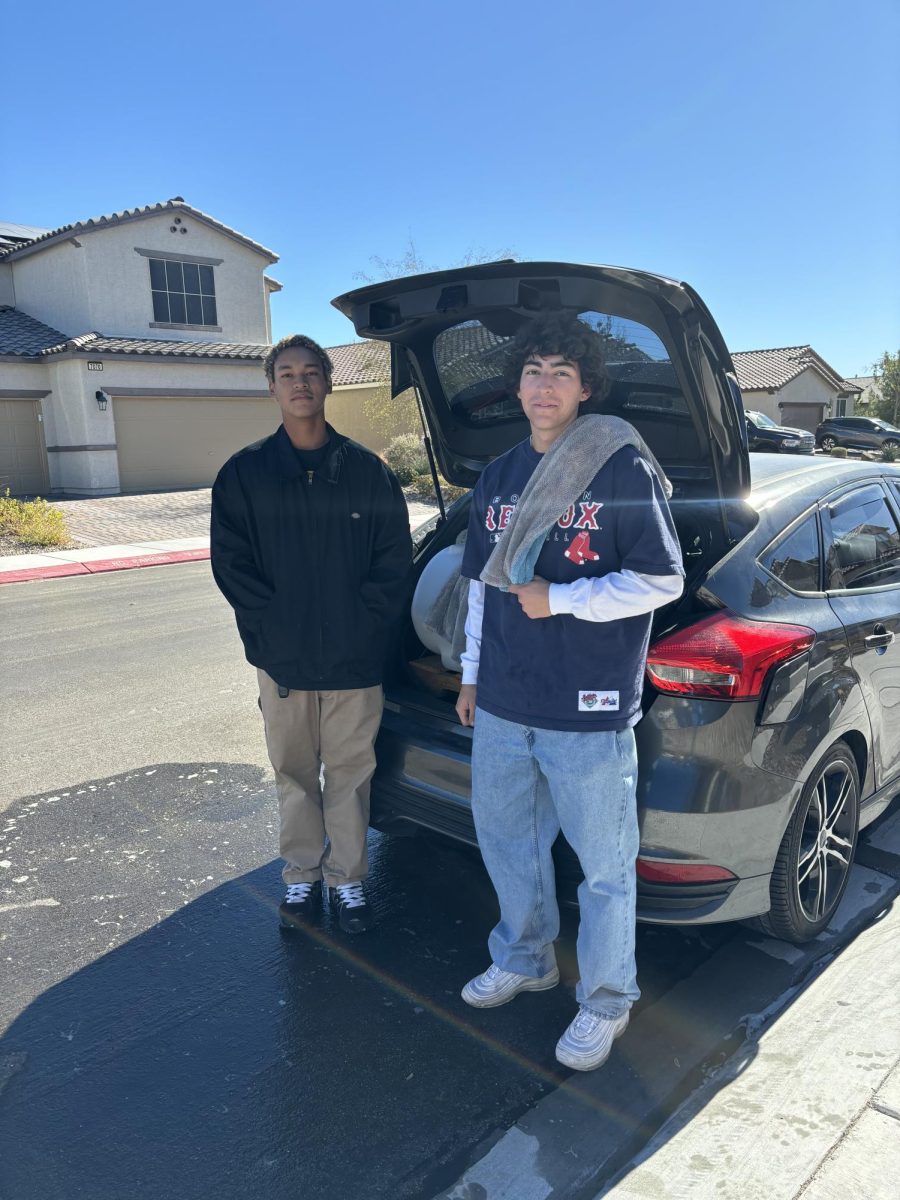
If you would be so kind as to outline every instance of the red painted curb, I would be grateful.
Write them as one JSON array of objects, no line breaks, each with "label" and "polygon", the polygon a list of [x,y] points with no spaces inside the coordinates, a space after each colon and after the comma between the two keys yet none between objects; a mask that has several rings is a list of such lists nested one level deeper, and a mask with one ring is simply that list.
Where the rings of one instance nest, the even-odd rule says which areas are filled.
[{"label": "red painted curb", "polygon": [[8,571],[0,571],[0,584],[105,572],[164,565],[173,563],[208,560],[211,554],[208,547],[194,550],[185,550],[85,562],[60,563],[47,566]]},{"label": "red painted curb", "polygon": [[80,563],[59,563],[51,566],[31,568],[0,572],[0,584],[28,581],[40,578],[48,578],[87,574],[84,565]]},{"label": "red painted curb", "polygon": [[96,573],[182,562],[207,560],[210,556],[209,547],[193,550],[185,550],[103,560],[81,563],[88,573]]}]

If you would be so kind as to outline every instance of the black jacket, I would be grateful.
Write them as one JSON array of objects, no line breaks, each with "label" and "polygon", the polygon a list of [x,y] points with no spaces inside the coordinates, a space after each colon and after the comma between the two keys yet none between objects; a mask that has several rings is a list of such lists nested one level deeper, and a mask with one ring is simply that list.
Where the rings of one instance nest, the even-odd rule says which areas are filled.
[{"label": "black jacket", "polygon": [[211,561],[215,581],[234,610],[248,661],[267,672],[278,684],[297,690],[338,690],[373,686],[381,682],[388,632],[403,608],[413,559],[406,503],[396,478],[374,453],[329,428],[332,449],[323,466],[313,473],[305,472],[283,427],[270,437],[238,452],[221,468],[212,490]]}]

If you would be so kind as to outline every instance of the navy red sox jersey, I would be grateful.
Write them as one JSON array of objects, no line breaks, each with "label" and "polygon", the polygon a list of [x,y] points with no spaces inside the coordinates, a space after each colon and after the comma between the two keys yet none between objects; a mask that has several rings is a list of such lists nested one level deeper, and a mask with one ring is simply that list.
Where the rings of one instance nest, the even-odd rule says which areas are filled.
[{"label": "navy red sox jersey", "polygon": [[[600,623],[565,614],[539,619],[528,619],[515,596],[488,585],[485,590],[476,705],[498,717],[534,727],[571,731],[617,730],[631,727],[638,720],[652,613]],[[627,570],[653,575],[683,574],[680,549],[667,504],[654,470],[632,447],[626,447],[615,453],[551,529],[537,559],[535,574],[555,584]],[[527,439],[487,466],[475,487],[461,574],[477,580],[541,457]]]}]

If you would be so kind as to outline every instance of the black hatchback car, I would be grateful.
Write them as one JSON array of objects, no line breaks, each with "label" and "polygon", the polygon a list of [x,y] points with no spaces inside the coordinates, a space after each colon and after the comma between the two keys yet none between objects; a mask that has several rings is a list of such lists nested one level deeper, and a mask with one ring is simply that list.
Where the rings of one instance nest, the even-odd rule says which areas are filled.
[{"label": "black hatchback car", "polygon": [[752,410],[746,410],[745,414],[747,423],[748,445],[751,451],[779,453],[813,454],[816,445],[814,436],[807,430],[779,425],[765,414]]},{"label": "black hatchback car", "polygon": [[886,421],[875,418],[854,416],[827,418],[817,426],[815,437],[816,444],[828,451],[837,446],[869,450],[881,450],[885,448],[900,450],[900,430]]},{"label": "black hatchback car", "polygon": [[[752,480],[742,402],[729,353],[708,310],[690,286],[643,272],[555,263],[497,263],[374,284],[334,300],[361,335],[391,344],[394,395],[415,386],[442,474],[453,483],[472,486],[484,464],[528,434],[519,403],[504,387],[499,364],[504,347],[521,322],[548,308],[572,311],[604,336],[612,385],[604,407],[634,424],[657,455],[675,488],[671,505],[688,574],[682,599],[655,614],[641,720],[637,727],[641,848],[637,866],[639,920],[678,924],[758,918],[769,933],[800,943],[824,928],[843,894],[860,827],[882,813],[900,786],[900,469],[884,464],[754,454]],[[458,678],[422,644],[411,618],[397,633],[372,787],[371,824],[387,833],[429,829],[475,845],[470,799],[471,730],[460,726],[454,708]],[[441,554],[450,561],[467,525],[468,495],[418,531],[411,589]],[[556,846],[560,892],[574,897],[578,862],[562,840]]]}]

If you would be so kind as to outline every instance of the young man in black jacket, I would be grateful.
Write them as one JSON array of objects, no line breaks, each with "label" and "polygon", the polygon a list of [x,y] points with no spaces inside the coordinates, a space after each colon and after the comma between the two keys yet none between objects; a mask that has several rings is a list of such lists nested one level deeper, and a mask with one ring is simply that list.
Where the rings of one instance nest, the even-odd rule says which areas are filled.
[{"label": "young man in black jacket", "polygon": [[373,747],[383,708],[382,668],[390,626],[402,610],[412,558],[408,513],[397,479],[375,454],[336,432],[324,419],[325,398],[331,391],[332,364],[325,350],[304,335],[291,335],[271,348],[264,365],[270,391],[282,411],[282,425],[275,434],[238,452],[221,468],[212,491],[211,558],[215,581],[233,608],[248,661],[257,667],[268,753],[275,773],[280,807],[280,850],[287,893],[279,909],[281,924],[288,929],[312,916],[321,884],[330,889],[344,931],[361,932],[374,923],[364,890],[370,780],[376,764]]}]

